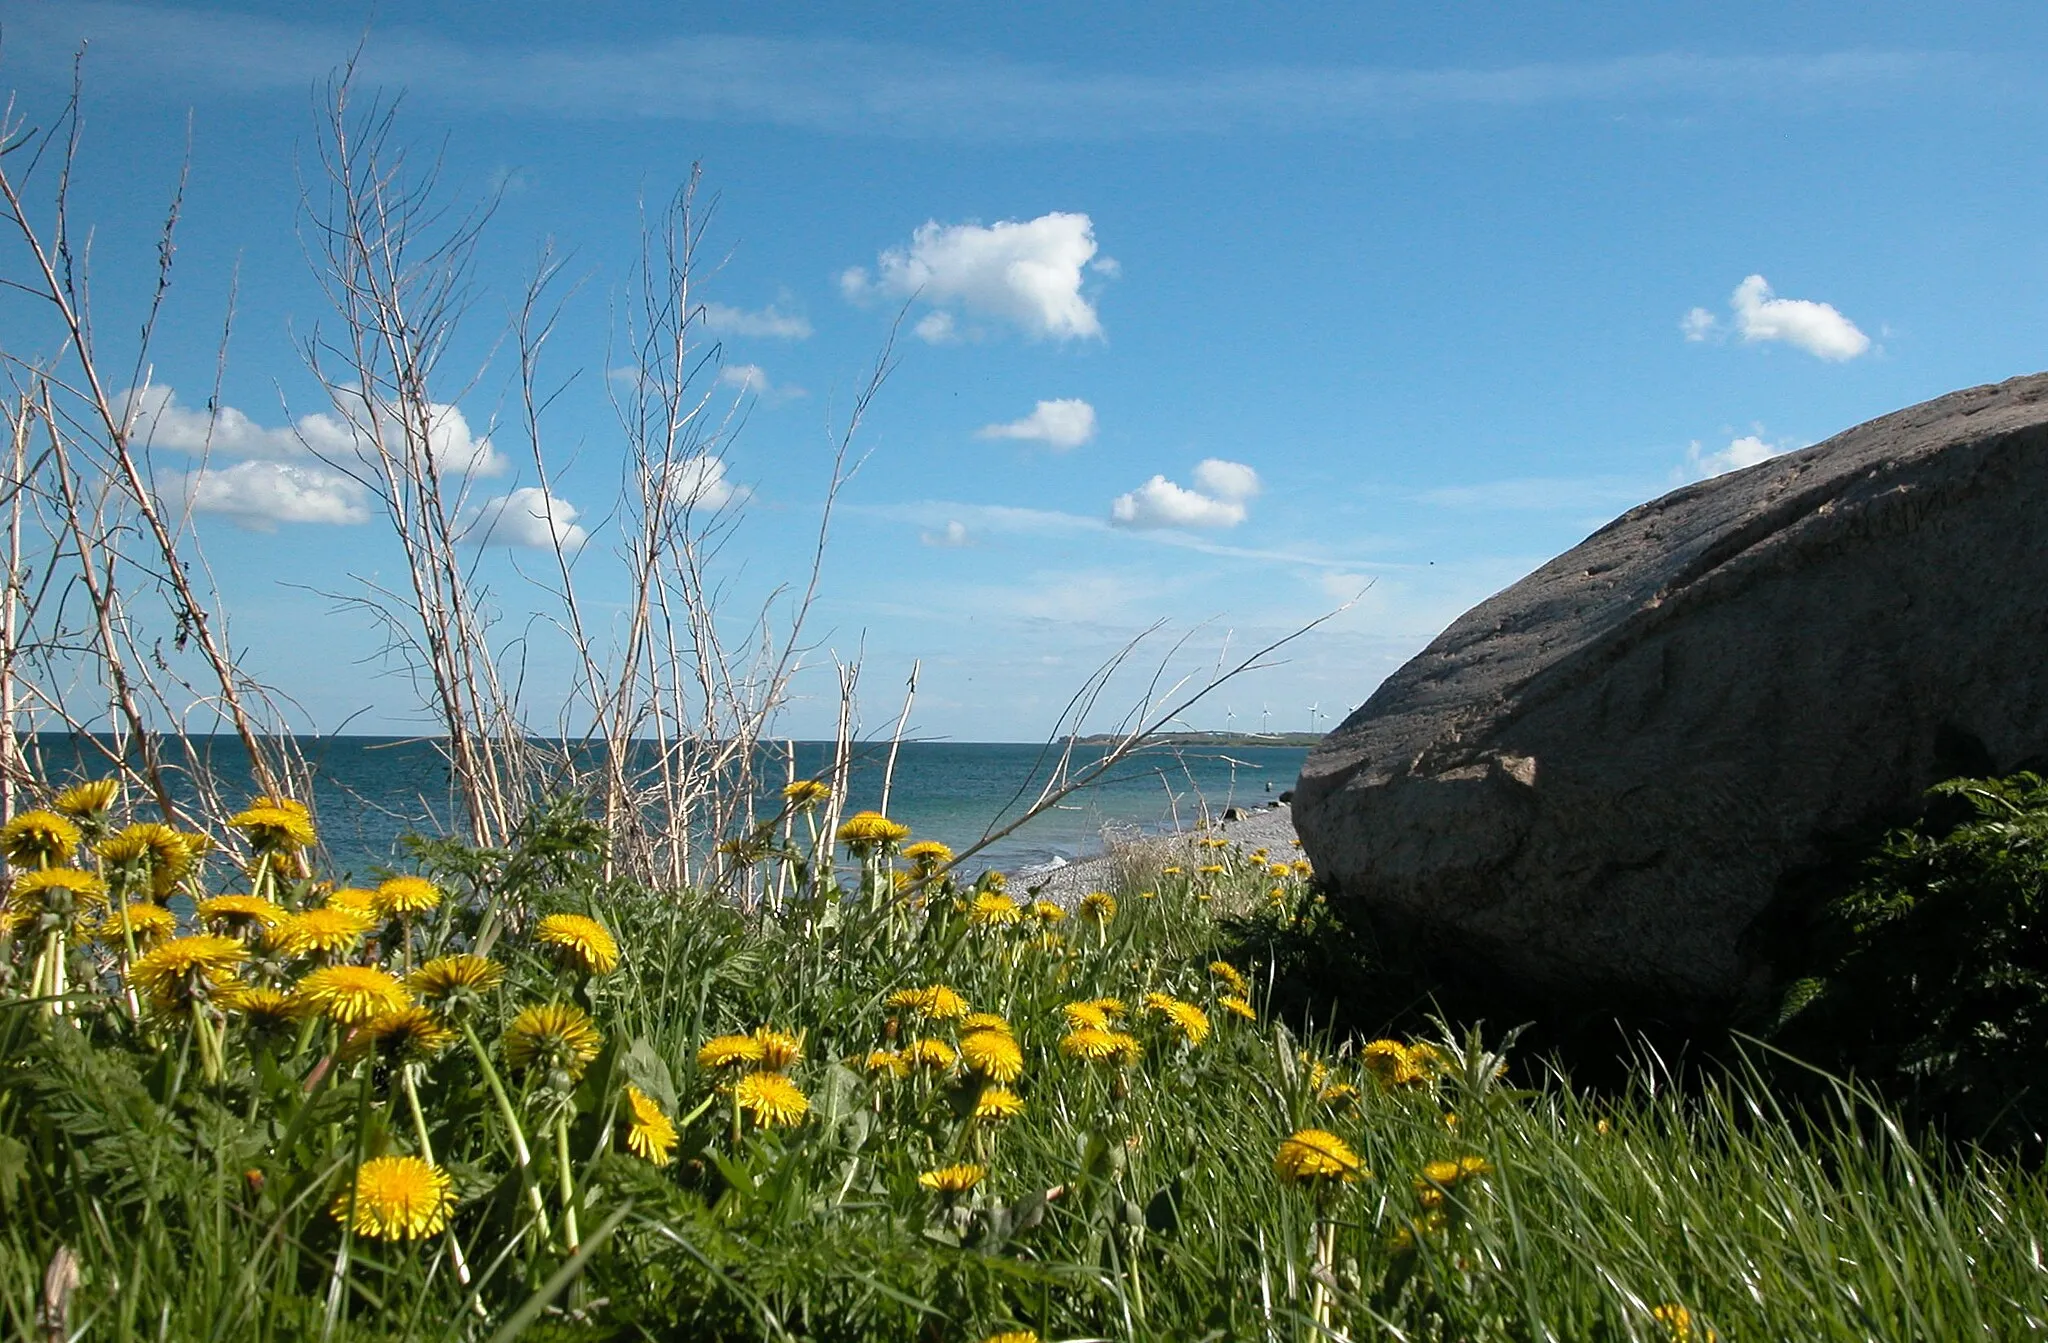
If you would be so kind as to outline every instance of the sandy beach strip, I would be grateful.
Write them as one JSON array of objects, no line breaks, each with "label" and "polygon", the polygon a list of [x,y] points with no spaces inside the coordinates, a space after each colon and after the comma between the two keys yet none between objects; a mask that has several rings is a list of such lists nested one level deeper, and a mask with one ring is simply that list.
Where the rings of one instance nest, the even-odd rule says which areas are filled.
[{"label": "sandy beach strip", "polygon": [[1091,891],[1115,889],[1121,876],[1176,863],[1191,869],[1204,861],[1193,842],[1202,835],[1220,835],[1248,850],[1262,847],[1283,862],[1300,856],[1289,805],[1275,802],[1259,808],[1233,808],[1234,818],[1213,821],[1207,829],[1192,829],[1173,833],[1111,837],[1106,853],[1050,869],[1028,869],[1007,874],[1012,895],[1024,898],[1049,900],[1070,908]]}]

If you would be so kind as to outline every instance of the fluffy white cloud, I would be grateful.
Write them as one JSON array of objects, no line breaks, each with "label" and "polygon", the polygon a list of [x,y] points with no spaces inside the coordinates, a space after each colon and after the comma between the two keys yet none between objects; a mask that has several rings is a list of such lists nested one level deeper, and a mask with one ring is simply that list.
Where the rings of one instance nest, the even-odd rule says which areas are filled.
[{"label": "fluffy white cloud", "polygon": [[223,468],[204,468],[193,473],[187,483],[189,502],[195,512],[223,515],[247,530],[270,532],[280,523],[359,524],[370,519],[366,489],[350,477],[317,464],[251,460]]},{"label": "fluffy white cloud", "polygon": [[1868,337],[1832,305],[1815,301],[1776,298],[1763,276],[1752,274],[1740,283],[1730,298],[1735,328],[1746,342],[1782,341],[1827,360],[1843,361],[1863,355],[1872,345]]},{"label": "fluffy white cloud", "polygon": [[1056,451],[1066,451],[1088,442],[1096,432],[1097,422],[1095,409],[1085,400],[1073,398],[1038,401],[1031,414],[1011,422],[988,425],[977,431],[976,437],[983,439],[1011,439],[1043,443]]},{"label": "fluffy white cloud", "polygon": [[702,321],[710,332],[742,336],[800,340],[807,339],[813,334],[812,324],[802,315],[782,313],[772,304],[760,310],[750,311],[715,302],[705,304],[702,310]]},{"label": "fluffy white cloud", "polygon": [[1700,441],[1694,440],[1689,446],[1683,474],[1687,479],[1700,480],[1758,464],[1800,446],[1789,442],[1770,443],[1755,434],[1734,438],[1726,448],[1710,453],[1705,452]]},{"label": "fluffy white cloud", "polygon": [[1680,322],[1680,329],[1688,342],[1700,342],[1706,340],[1718,328],[1718,320],[1715,315],[1705,308],[1696,306],[1688,311]]},{"label": "fluffy white cloud", "polygon": [[1246,502],[1258,493],[1260,486],[1256,473],[1247,465],[1209,458],[1196,466],[1195,479],[1201,490],[1187,489],[1158,474],[1137,489],[1117,497],[1111,505],[1112,524],[1135,529],[1162,528],[1226,528],[1238,525],[1247,516]]},{"label": "fluffy white cloud", "polygon": [[559,545],[564,551],[578,551],[588,540],[588,531],[575,522],[580,510],[541,487],[522,487],[483,503],[463,527],[463,539],[471,544],[549,550]]},{"label": "fluffy white cloud", "polygon": [[676,500],[685,507],[716,510],[735,500],[744,500],[749,492],[745,487],[736,485],[728,479],[726,463],[715,455],[702,454],[680,459],[670,467],[670,483]]},{"label": "fluffy white cloud", "polygon": [[1261,484],[1254,469],[1244,464],[1211,458],[1198,463],[1193,474],[1198,488],[1218,498],[1234,501],[1244,501],[1256,496],[1261,491]]},{"label": "fluffy white cloud", "polygon": [[[336,394],[350,409],[348,416],[320,411],[301,416],[288,427],[264,428],[235,408],[223,406],[211,411],[181,406],[172,387],[160,384],[129,390],[123,399],[137,440],[152,447],[230,457],[276,461],[313,457],[371,462],[376,454],[370,411],[359,394],[345,390]],[[492,476],[504,473],[507,465],[486,436],[473,434],[463,412],[452,404],[429,403],[426,413],[429,451],[444,475]],[[394,415],[383,412],[384,441],[394,447],[403,443],[404,431]]]},{"label": "fluffy white cloud", "polygon": [[948,521],[942,530],[937,532],[927,531],[921,533],[920,538],[924,545],[943,548],[959,548],[970,544],[970,535],[966,526],[956,518]]},{"label": "fluffy white cloud", "polygon": [[899,298],[918,298],[939,310],[918,323],[917,334],[934,343],[954,337],[952,309],[1007,322],[1034,338],[1099,338],[1103,332],[1095,307],[1081,291],[1083,272],[1098,251],[1090,217],[1083,213],[1052,212],[1028,221],[1003,221],[990,226],[929,222],[917,228],[908,247],[888,249],[879,255],[874,274],[859,266],[843,272],[840,281],[843,292],[856,302],[877,295]]}]

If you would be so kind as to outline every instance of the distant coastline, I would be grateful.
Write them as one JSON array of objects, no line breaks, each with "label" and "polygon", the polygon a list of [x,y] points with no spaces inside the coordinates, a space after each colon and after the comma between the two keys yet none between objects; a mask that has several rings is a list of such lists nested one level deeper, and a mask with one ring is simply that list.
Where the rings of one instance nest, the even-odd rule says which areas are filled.
[{"label": "distant coastline", "polygon": [[[1294,732],[1250,733],[1210,731],[1159,732],[1147,740],[1149,745],[1217,747],[1279,747],[1312,748],[1323,740],[1323,733]],[[1090,746],[1113,746],[1123,739],[1118,734],[1098,733],[1074,737],[1075,744]]]}]

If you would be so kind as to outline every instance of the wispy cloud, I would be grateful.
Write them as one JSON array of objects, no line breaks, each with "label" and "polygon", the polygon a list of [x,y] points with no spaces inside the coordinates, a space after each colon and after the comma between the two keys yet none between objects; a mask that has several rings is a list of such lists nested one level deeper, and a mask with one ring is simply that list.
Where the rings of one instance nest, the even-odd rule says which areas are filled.
[{"label": "wispy cloud", "polygon": [[1656,494],[1660,487],[1656,481],[1617,476],[1587,477],[1530,477],[1506,479],[1430,489],[1414,496],[1417,502],[1449,509],[1480,511],[1579,511],[1630,507]]},{"label": "wispy cloud", "polygon": [[[392,24],[374,32],[362,67],[368,79],[476,110],[601,119],[673,119],[774,124],[838,134],[974,139],[1054,139],[1207,131],[1357,128],[1457,109],[1516,109],[1565,104],[1757,104],[1837,111],[1844,100],[1914,89],[1968,68],[1967,58],[1941,53],[1866,51],[1760,56],[1657,53],[1581,62],[1542,62],[1486,68],[1401,69],[1363,65],[1268,66],[1192,69],[1162,76],[1112,73],[897,43],[714,35],[636,35],[609,43],[460,43]],[[228,92],[301,91],[343,60],[361,38],[358,27],[293,22],[249,14],[112,3],[25,3],[10,6],[8,41],[14,68],[62,71],[63,58],[81,37],[92,37],[94,67],[184,99],[197,85]]]}]

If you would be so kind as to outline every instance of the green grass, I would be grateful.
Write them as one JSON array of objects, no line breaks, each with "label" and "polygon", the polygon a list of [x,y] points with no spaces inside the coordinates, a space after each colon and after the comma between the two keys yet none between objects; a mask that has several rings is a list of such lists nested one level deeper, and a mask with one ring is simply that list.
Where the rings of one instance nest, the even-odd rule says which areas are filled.
[{"label": "green grass", "polygon": [[[418,1148],[395,1074],[326,1058],[339,1032],[323,1025],[265,1045],[229,1013],[223,1075],[206,1079],[184,1018],[160,1012],[131,1023],[118,995],[81,993],[61,1020],[21,996],[34,946],[17,940],[13,997],[0,1005],[0,1312],[9,1336],[35,1336],[45,1270],[61,1245],[79,1258],[71,1329],[92,1339],[483,1338],[983,1339],[1010,1330],[1052,1339],[1819,1340],[2016,1338],[2048,1333],[2047,1206],[2040,1171],[2018,1162],[1924,1147],[1866,1099],[1837,1086],[1832,1105],[1786,1114],[1754,1071],[1674,1081],[1646,1055],[1623,1091],[1583,1095],[1560,1078],[1511,1087],[1499,1036],[1446,1035],[1428,1080],[1390,1089],[1361,1065],[1359,1046],[1266,1018],[1266,969],[1249,963],[1258,1023],[1222,1010],[1210,961],[1243,946],[1270,946],[1317,910],[1308,886],[1229,853],[1222,873],[1160,878],[1124,891],[1107,923],[976,925],[938,888],[914,911],[880,881],[770,916],[600,882],[592,861],[555,845],[549,862],[440,851],[435,875],[460,897],[407,931],[419,956],[485,939],[510,972],[473,1019],[508,1085],[548,1224],[543,1234],[513,1160],[511,1130],[467,1048],[452,1047],[415,1075],[430,1144],[459,1196],[448,1232],[408,1243],[346,1237],[329,1210],[361,1156]],[[887,995],[941,982],[1010,1022],[1025,1055],[1023,1114],[995,1128],[962,1118],[980,1086],[957,1072],[876,1078],[863,1057],[920,1029]],[[695,1055],[707,1037],[765,1026],[802,1034],[805,1058],[789,1071],[812,1107],[794,1128],[742,1126]],[[510,1074],[493,1043],[519,1006],[555,997],[588,1003],[606,1043],[579,1078]],[[1065,1057],[1061,1005],[1102,995],[1124,999],[1143,1056],[1128,1068]],[[551,964],[529,934],[536,916],[559,909],[593,914],[620,936],[618,970],[592,978]],[[1372,1176],[1320,1190],[1284,1185],[1273,1170],[1278,1143],[1311,1126],[1352,1144]],[[620,1094],[631,1081],[684,1122],[672,1163],[657,1167],[625,1151]],[[1192,1048],[1139,1006],[1149,991],[1201,1005],[1214,1029]],[[959,1161],[985,1165],[985,1179],[959,1199],[920,1186],[919,1174]],[[1444,1191],[1416,1182],[1425,1163],[1467,1155],[1491,1168]],[[556,1121],[563,1120],[581,1252],[567,1246]],[[113,990],[101,953],[75,954],[73,982]],[[387,962],[402,955],[395,925],[379,943]]]}]

